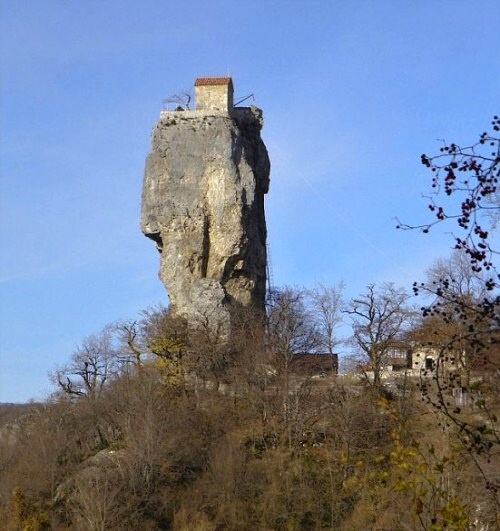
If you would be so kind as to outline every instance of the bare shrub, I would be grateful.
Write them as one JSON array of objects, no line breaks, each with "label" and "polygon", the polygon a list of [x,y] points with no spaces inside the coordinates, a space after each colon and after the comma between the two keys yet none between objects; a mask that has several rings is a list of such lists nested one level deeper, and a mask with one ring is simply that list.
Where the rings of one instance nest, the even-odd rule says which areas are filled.
[{"label": "bare shrub", "polygon": [[127,529],[128,527],[124,517],[127,513],[127,504],[123,502],[123,489],[118,477],[112,471],[105,468],[89,467],[75,479],[69,502],[74,523],[77,529],[92,531],[99,531]]}]

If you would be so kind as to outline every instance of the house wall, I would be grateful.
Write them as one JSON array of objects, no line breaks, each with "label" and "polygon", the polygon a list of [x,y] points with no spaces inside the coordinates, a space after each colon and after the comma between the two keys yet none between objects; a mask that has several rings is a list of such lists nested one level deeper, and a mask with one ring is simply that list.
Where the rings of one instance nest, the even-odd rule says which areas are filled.
[{"label": "house wall", "polygon": [[438,355],[436,351],[432,349],[418,348],[412,352],[411,369],[418,374],[423,371],[430,368],[425,365],[431,362],[426,362],[426,360],[431,360],[434,365]]},{"label": "house wall", "polygon": [[233,91],[231,85],[202,85],[198,86],[195,86],[196,110],[216,110],[230,112],[233,107]]}]

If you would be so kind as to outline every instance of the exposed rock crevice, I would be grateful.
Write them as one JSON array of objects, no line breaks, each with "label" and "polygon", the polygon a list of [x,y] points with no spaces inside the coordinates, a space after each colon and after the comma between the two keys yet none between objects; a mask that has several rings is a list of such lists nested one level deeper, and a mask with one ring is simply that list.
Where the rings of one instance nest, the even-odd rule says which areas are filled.
[{"label": "exposed rock crevice", "polygon": [[147,233],[146,236],[155,242],[157,250],[161,253],[163,248],[163,243],[161,235],[161,232],[150,232],[152,233]]}]

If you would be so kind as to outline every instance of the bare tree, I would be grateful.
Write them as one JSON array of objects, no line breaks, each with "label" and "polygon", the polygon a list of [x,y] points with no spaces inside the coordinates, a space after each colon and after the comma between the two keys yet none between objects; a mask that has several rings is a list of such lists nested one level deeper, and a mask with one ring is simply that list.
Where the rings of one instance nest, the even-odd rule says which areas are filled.
[{"label": "bare tree", "polygon": [[311,313],[307,309],[305,302],[305,291],[285,287],[283,290],[272,293],[269,306],[268,321],[268,335],[269,347],[273,356],[278,372],[288,373],[289,365],[295,355],[313,352],[319,344],[319,336]]},{"label": "bare tree", "polygon": [[283,424],[285,429],[287,444],[291,449],[293,439],[292,424],[296,415],[300,398],[300,386],[292,389],[291,382],[291,362],[295,356],[314,352],[318,344],[318,336],[311,313],[306,308],[304,291],[288,288],[271,293],[268,312],[267,336],[271,360],[277,373],[278,381],[280,385],[283,414]]},{"label": "bare tree", "polygon": [[192,99],[192,94],[188,91],[181,91],[181,92],[173,94],[161,101],[165,106],[172,105],[176,105],[176,110],[190,110],[190,106]]},{"label": "bare tree", "polygon": [[337,355],[335,351],[340,342],[337,336],[337,331],[338,327],[342,321],[341,311],[342,303],[342,295],[344,287],[343,282],[338,285],[331,286],[319,285],[306,293],[310,302],[311,310],[318,334],[318,346],[322,354],[328,354],[331,358],[333,372],[337,373],[338,369],[338,364]]},{"label": "bare tree", "polygon": [[400,344],[404,333],[411,320],[412,313],[408,305],[409,296],[404,290],[395,288],[392,284],[386,284],[379,290],[372,284],[367,287],[367,292],[352,300],[348,308],[343,311],[351,317],[353,330],[352,341],[367,359],[370,368],[374,375],[373,380],[375,388],[380,386],[380,377],[383,365],[391,351]]},{"label": "bare tree", "polygon": [[233,308],[231,319],[231,347],[234,351],[233,367],[231,367],[232,377],[240,388],[245,387],[255,388],[259,394],[264,390],[268,374],[268,368],[265,349],[265,315],[251,307]]},{"label": "bare tree", "polygon": [[104,467],[90,467],[81,472],[74,482],[74,487],[70,497],[71,512],[78,529],[93,531],[104,531],[110,529],[119,529],[128,508],[122,500],[122,484],[111,471]]},{"label": "bare tree", "polygon": [[[487,293],[485,286],[485,276],[480,272],[475,271],[466,253],[463,250],[457,249],[452,252],[451,256],[446,259],[438,259],[426,272],[427,280],[426,285],[440,288],[440,292],[439,296],[442,298],[457,299],[461,298],[465,301],[467,300],[478,303]],[[436,295],[431,292],[431,296]]]},{"label": "bare tree", "polygon": [[125,367],[134,366],[140,369],[148,355],[147,345],[146,345],[141,323],[136,320],[121,321],[115,325],[115,329],[119,343],[119,348],[117,354],[117,359],[120,364]]},{"label": "bare tree", "polygon": [[189,341],[187,369],[193,373],[204,381],[213,381],[216,389],[219,389],[221,383],[230,365],[232,354],[232,350],[228,340],[228,330],[227,323],[220,319],[216,311],[213,310],[197,311],[189,328]]},{"label": "bare tree", "polygon": [[113,345],[112,327],[106,327],[98,334],[87,337],[72,355],[70,363],[55,372],[54,379],[62,391],[68,395],[76,397],[85,397],[91,399],[99,398],[105,386],[112,377],[118,373],[117,353]]}]

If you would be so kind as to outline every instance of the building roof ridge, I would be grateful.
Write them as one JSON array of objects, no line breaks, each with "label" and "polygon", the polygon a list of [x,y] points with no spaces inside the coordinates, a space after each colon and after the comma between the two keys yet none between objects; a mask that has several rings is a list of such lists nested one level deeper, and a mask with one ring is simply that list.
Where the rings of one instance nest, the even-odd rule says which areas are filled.
[{"label": "building roof ridge", "polygon": [[219,85],[232,85],[232,78],[227,76],[223,77],[200,77],[195,80],[195,86]]}]

